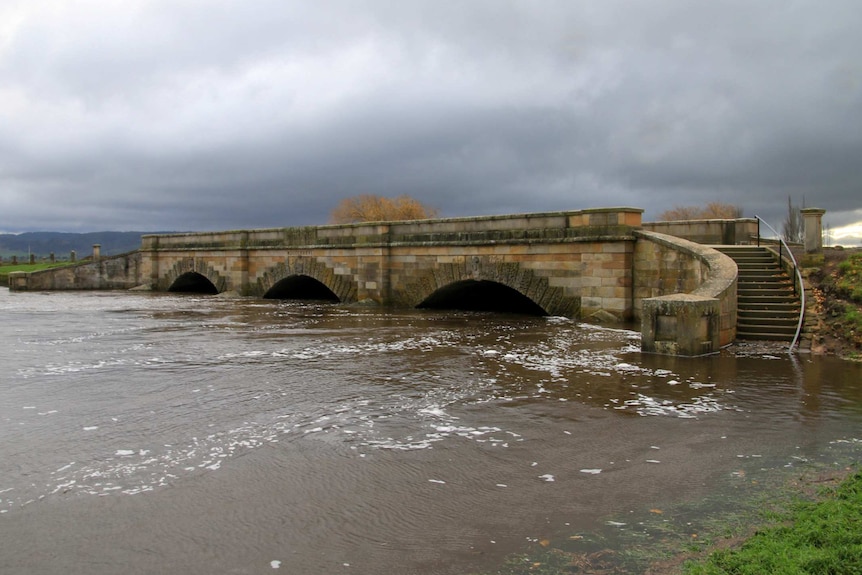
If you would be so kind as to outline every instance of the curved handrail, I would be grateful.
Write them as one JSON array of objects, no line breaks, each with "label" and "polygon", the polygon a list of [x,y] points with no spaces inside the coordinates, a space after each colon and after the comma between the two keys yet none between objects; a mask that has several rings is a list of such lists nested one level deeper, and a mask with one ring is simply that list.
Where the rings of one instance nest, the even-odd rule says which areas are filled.
[{"label": "curved handrail", "polygon": [[[805,297],[805,292],[803,280],[799,267],[792,252],[780,234],[777,233],[775,229],[759,216],[755,215],[757,220],[767,226],[778,239],[787,251],[793,264],[794,269],[800,289],[800,314],[795,335],[788,349],[788,353],[792,353],[794,348],[798,342],[803,322],[806,304]],[[759,230],[758,232],[758,242],[759,240]],[[779,259],[781,257],[779,252]]]}]

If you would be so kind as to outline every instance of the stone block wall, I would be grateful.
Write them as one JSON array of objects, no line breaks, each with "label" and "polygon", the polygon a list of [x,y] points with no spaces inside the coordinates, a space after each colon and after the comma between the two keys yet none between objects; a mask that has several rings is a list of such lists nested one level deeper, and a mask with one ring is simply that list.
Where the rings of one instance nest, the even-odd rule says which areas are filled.
[{"label": "stone block wall", "polygon": [[102,258],[96,261],[89,261],[73,265],[27,273],[23,272],[13,272],[10,276],[10,289],[14,291],[84,290],[130,289],[144,283],[141,252],[132,253]]},{"label": "stone block wall", "polygon": [[697,243],[707,245],[748,245],[756,243],[758,232],[758,221],[754,218],[742,218],[738,219],[710,219],[662,222],[648,222],[642,224],[642,229],[685,239]]},{"label": "stone block wall", "polygon": [[243,295],[263,296],[277,281],[293,274],[309,275],[328,286],[342,301],[373,300],[383,304],[415,306],[429,296],[444,280],[483,279],[498,281],[523,292],[550,313],[577,317],[604,312],[604,319],[627,320],[633,318],[631,272],[634,248],[632,231],[640,222],[642,210],[634,208],[606,208],[580,211],[312,227],[143,236],[144,273],[155,290],[166,290],[182,274],[192,270],[208,278],[221,291],[235,291]]},{"label": "stone block wall", "polygon": [[642,350],[677,355],[698,355],[714,352],[733,341],[736,335],[737,287],[737,268],[732,259],[713,249],[679,238],[657,233],[640,231],[635,234],[638,238],[635,253],[634,281],[635,309],[639,311],[642,329]]},{"label": "stone block wall", "polygon": [[530,298],[550,314],[571,317],[588,317],[600,311],[610,314],[617,321],[632,319],[630,272],[634,242],[630,239],[608,242],[584,241],[515,245],[492,245],[463,247],[429,246],[398,246],[392,248],[388,266],[392,288],[392,304],[413,307],[419,304],[436,290],[454,282],[468,280],[488,280],[507,285]]}]

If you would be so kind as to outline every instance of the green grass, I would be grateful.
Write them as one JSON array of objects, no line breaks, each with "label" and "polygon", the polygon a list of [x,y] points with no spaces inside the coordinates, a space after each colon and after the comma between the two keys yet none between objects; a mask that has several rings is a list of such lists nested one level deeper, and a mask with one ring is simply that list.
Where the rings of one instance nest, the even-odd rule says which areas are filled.
[{"label": "green grass", "polygon": [[836,283],[836,287],[839,294],[843,297],[854,302],[862,304],[862,253],[857,253],[851,255],[839,264],[837,272]]},{"label": "green grass", "polygon": [[[848,255],[837,265],[834,272],[821,278],[820,288],[825,296],[823,302],[825,312],[828,318],[832,318],[832,327],[834,335],[848,342],[852,342],[858,350],[862,348],[862,311],[859,306],[862,305],[862,251]],[[860,353],[850,353],[854,357],[858,357]]]},{"label": "green grass", "polygon": [[31,272],[63,266],[71,265],[71,262],[62,262],[49,263],[21,264],[12,265],[3,263],[0,267],[0,286],[8,286],[8,273],[21,271],[24,272]]},{"label": "green grass", "polygon": [[18,264],[15,265],[5,264],[0,265],[0,273],[8,274],[8,273],[17,271],[30,272],[62,266],[71,264],[69,262],[57,262],[53,263]]},{"label": "green grass", "polygon": [[750,575],[767,573],[794,574],[862,574],[862,473],[858,472],[815,501],[798,501],[772,525],[757,532],[738,549],[716,551],[703,561],[687,563],[683,571],[688,575]]},{"label": "green grass", "polygon": [[829,461],[808,461],[804,468],[764,467],[762,461],[752,465],[740,476],[728,477],[726,484],[703,498],[614,517],[625,522],[590,531],[556,535],[554,539],[538,541],[521,554],[509,556],[501,566],[472,575],[632,575],[641,573],[702,575],[763,573],[862,574],[862,470],[859,466],[859,443],[830,447]]}]

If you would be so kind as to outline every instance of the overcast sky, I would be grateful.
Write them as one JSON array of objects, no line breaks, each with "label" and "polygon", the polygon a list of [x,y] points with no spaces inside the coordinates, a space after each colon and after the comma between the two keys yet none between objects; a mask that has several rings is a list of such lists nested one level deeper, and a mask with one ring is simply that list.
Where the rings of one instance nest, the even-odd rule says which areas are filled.
[{"label": "overcast sky", "polygon": [[[746,216],[760,215],[780,230],[789,202],[827,209],[826,223],[835,230],[862,220],[862,5],[859,0],[691,1],[537,0],[389,1],[187,0],[1,0],[0,5],[0,231],[209,230],[324,224],[339,199],[360,194],[411,195],[449,217],[623,206],[645,208],[645,222],[669,208],[719,201],[741,206]],[[862,241],[861,227],[848,242]]]}]

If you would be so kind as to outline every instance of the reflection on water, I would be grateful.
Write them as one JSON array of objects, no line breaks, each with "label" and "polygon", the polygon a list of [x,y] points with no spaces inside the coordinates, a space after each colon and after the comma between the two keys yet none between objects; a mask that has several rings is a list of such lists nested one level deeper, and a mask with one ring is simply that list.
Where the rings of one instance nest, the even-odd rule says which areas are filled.
[{"label": "reflection on water", "polygon": [[361,307],[165,294],[90,293],[12,294],[0,292],[4,328],[0,337],[4,376],[0,386],[0,558],[13,573],[272,572],[273,566],[301,573],[462,573],[495,565],[505,555],[568,529],[592,529],[612,515],[705,495],[749,458],[777,467],[827,456],[834,442],[857,442],[862,409],[859,365],[823,358],[791,359],[779,350],[754,346],[696,360],[639,354],[639,333],[582,324],[565,319],[422,310],[395,311]]}]

